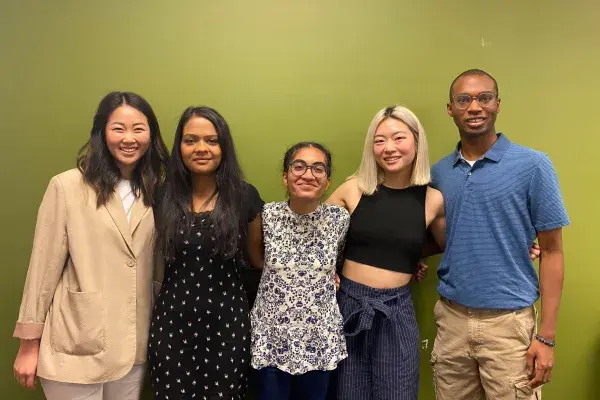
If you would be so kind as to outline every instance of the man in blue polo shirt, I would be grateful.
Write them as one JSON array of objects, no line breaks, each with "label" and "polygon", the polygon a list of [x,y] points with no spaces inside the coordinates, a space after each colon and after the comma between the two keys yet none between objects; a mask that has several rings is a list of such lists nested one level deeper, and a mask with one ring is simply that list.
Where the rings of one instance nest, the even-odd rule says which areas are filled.
[{"label": "man in blue polo shirt", "polygon": [[[438,271],[440,300],[435,304],[434,315],[438,329],[431,360],[438,400],[486,399],[505,400],[538,398],[541,385],[550,381],[554,358],[554,342],[559,304],[562,290],[564,265],[562,239],[562,227],[569,224],[554,167],[547,155],[511,142],[506,134],[496,132],[495,123],[500,107],[497,81],[483,70],[469,70],[459,75],[451,85],[447,110],[458,128],[460,141],[454,152],[441,160],[432,168],[432,183],[444,196],[446,212],[446,248]],[[541,250],[539,279],[529,255],[529,247],[537,236]],[[537,313],[534,304],[541,294],[541,325],[537,327]]]}]

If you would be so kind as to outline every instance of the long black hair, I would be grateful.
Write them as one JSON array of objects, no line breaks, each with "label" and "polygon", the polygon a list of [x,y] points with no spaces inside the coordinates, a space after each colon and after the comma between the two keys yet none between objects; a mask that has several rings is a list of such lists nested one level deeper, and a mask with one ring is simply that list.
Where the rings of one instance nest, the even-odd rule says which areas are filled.
[{"label": "long black hair", "polygon": [[236,154],[234,143],[227,122],[216,110],[205,106],[187,108],[181,116],[176,131],[170,158],[165,188],[160,200],[156,216],[157,237],[156,244],[156,256],[169,259],[173,257],[177,242],[176,237],[183,231],[187,233],[195,216],[190,210],[192,203],[192,175],[182,160],[181,145],[184,127],[189,120],[196,117],[204,118],[211,122],[215,128],[222,153],[221,163],[215,172],[217,197],[214,209],[210,213],[209,218],[214,227],[215,253],[230,258],[236,254],[247,233],[247,219],[243,216],[244,198],[247,188]]},{"label": "long black hair", "polygon": [[120,106],[127,105],[134,108],[146,116],[150,130],[150,145],[148,149],[138,162],[133,172],[131,182],[134,193],[141,194],[145,205],[150,206],[154,204],[156,189],[164,177],[168,158],[168,152],[161,135],[158,121],[149,103],[139,95],[131,92],[111,92],[100,101],[94,118],[89,141],[78,151],[77,166],[83,175],[84,181],[92,187],[97,195],[97,207],[106,204],[113,194],[115,187],[121,179],[121,173],[106,143],[106,125],[111,114]]}]

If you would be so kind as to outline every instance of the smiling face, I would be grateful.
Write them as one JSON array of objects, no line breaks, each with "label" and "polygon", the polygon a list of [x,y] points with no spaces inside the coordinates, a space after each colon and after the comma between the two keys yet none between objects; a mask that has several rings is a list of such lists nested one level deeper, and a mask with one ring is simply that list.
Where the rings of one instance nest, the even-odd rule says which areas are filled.
[{"label": "smiling face", "polygon": [[452,100],[447,105],[448,114],[452,117],[461,135],[470,138],[491,134],[495,133],[495,123],[497,115],[500,110],[500,100],[497,96],[497,90],[494,81],[489,77],[485,75],[467,75],[458,79],[453,86],[452,91]]},{"label": "smiling face", "polygon": [[146,116],[135,108],[127,105],[122,105],[114,110],[109,116],[105,130],[106,144],[117,165],[121,171],[123,176],[127,176],[135,167],[139,161],[144,155],[150,146],[151,134],[148,122]]},{"label": "smiling face", "polygon": [[283,175],[283,182],[286,187],[291,200],[320,201],[330,184],[329,173],[329,168],[326,155],[319,149],[312,147],[304,147],[295,152],[288,165],[288,169]]},{"label": "smiling face", "polygon": [[405,123],[395,118],[385,118],[379,125],[375,133],[373,148],[375,158],[378,165],[387,173],[394,173],[412,168],[416,155],[415,136]]},{"label": "smiling face", "polygon": [[192,174],[203,175],[207,175],[215,173],[221,162],[222,158],[222,151],[219,142],[218,134],[213,124],[207,119],[200,117],[194,116],[184,125],[180,147],[182,159],[185,165]]}]

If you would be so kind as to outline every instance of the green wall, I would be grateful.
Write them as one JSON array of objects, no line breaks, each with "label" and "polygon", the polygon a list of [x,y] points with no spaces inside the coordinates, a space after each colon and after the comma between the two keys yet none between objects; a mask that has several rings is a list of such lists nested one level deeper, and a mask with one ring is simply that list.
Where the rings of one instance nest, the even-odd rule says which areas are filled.
[{"label": "green wall", "polygon": [[[445,112],[448,85],[457,73],[473,67],[487,69],[498,79],[503,104],[497,127],[519,143],[548,152],[555,163],[573,225],[565,230],[566,279],[558,332],[554,380],[544,391],[544,399],[593,399],[600,393],[600,294],[593,294],[600,280],[600,257],[593,246],[600,217],[595,211],[599,171],[595,159],[600,141],[596,119],[600,93],[600,53],[599,2],[579,0],[468,2],[387,0],[305,1],[258,0],[252,1],[65,1],[1,0],[0,5],[0,126],[2,149],[0,176],[2,185],[0,245],[3,271],[0,289],[5,298],[0,304],[0,399],[35,399],[43,396],[18,389],[11,373],[18,342],[11,338],[28,261],[37,208],[50,176],[74,166],[75,154],[88,135],[94,110],[101,97],[110,90],[132,90],[143,94],[156,110],[169,148],[178,116],[188,104],[207,104],[219,109],[230,122],[247,177],[268,201],[282,198],[278,166],[286,146],[298,140],[319,140],[330,146],[334,153],[335,185],[357,167],[366,130],[375,111],[395,101],[413,108],[428,131],[433,162],[452,150],[457,138],[455,127]],[[422,352],[422,399],[433,399],[430,371],[427,362],[435,332],[431,314],[436,295],[433,273],[414,293],[423,338],[431,345]]]}]

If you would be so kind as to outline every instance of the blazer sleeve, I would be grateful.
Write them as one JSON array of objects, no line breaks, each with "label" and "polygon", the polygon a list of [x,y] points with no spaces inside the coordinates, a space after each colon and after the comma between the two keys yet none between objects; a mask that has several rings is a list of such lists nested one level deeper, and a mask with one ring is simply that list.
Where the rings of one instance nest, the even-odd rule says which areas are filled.
[{"label": "blazer sleeve", "polygon": [[22,339],[37,339],[41,337],[44,328],[45,320],[68,255],[67,214],[64,189],[58,177],[54,176],[49,183],[38,211],[32,250],[18,318],[13,336]]}]

